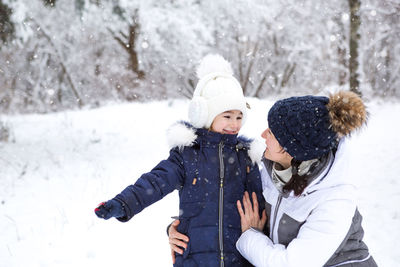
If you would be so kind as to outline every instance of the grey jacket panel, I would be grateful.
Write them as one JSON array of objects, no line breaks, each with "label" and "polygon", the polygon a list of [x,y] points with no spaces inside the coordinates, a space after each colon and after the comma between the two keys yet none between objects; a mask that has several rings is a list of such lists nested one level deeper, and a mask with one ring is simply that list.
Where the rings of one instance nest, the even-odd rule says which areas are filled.
[{"label": "grey jacket panel", "polygon": [[[362,217],[358,210],[356,210],[349,230],[344,240],[336,251],[324,266],[325,267],[341,266],[342,267],[377,267],[377,265],[373,258],[369,256],[368,248],[362,240],[364,235],[363,229],[361,225]],[[279,235],[279,243],[286,246],[297,236],[300,229],[304,222],[299,222],[284,213],[280,221],[278,229]],[[270,216],[271,212],[271,205],[267,202],[266,207],[267,216]],[[269,220],[267,220],[267,236],[269,233]]]},{"label": "grey jacket panel", "polygon": [[[349,231],[341,244],[324,266],[325,267],[377,267],[377,265],[373,258],[369,254],[368,248],[362,240],[364,235],[363,229],[361,225],[362,217],[358,210],[356,209]],[[296,238],[300,229],[304,222],[297,221],[288,215],[287,214],[283,214],[278,224],[278,231],[279,243],[286,246],[294,239]],[[312,181],[314,177],[319,175],[324,168],[330,167],[325,158],[322,163],[311,171],[309,181]],[[263,158],[264,164],[269,175],[271,176],[272,170],[272,162]],[[274,208],[271,204],[267,203],[265,204],[267,217],[270,218],[272,209]],[[266,235],[270,236],[270,230],[269,220],[267,220],[266,231],[267,229]],[[286,193],[282,194],[285,198]],[[311,194],[314,192],[308,192]]]},{"label": "grey jacket panel", "polygon": [[377,264],[371,255],[370,257],[365,260],[355,261],[351,261],[346,263],[334,265],[329,267],[377,267]]},{"label": "grey jacket panel", "polygon": [[[368,248],[362,240],[364,235],[363,229],[361,225],[362,217],[357,208],[355,214],[353,218],[351,226],[345,238],[339,247],[336,251],[324,266],[328,267],[329,266],[362,266],[364,267],[377,266],[374,260],[371,258],[365,261],[358,261],[360,260],[367,259],[369,255]],[[342,265],[341,263],[349,262],[354,261],[348,264]]]},{"label": "grey jacket panel", "polygon": [[289,216],[285,214],[284,214],[281,219],[279,223],[278,233],[279,239],[279,243],[286,246],[287,247],[290,242],[297,236],[300,228],[303,224],[305,222],[299,222]]}]

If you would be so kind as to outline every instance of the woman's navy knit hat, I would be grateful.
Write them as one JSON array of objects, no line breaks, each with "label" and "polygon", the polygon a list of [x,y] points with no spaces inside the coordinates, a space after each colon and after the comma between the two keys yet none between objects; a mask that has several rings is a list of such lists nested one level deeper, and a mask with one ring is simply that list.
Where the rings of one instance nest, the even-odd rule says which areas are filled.
[{"label": "woman's navy knit hat", "polygon": [[365,123],[367,115],[365,106],[359,96],[354,93],[347,91],[341,91],[329,97],[312,96],[293,97],[277,101],[272,107],[268,114],[268,121],[269,127],[281,146],[294,158],[299,161],[303,161],[321,157],[337,146],[339,138],[348,135],[356,129],[360,127]]}]

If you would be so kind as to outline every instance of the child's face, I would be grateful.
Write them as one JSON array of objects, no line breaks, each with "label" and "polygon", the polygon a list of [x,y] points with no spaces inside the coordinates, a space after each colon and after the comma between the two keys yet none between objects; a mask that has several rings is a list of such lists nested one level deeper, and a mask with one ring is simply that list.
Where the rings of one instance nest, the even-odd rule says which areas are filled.
[{"label": "child's face", "polygon": [[243,116],[241,111],[237,110],[230,110],[220,114],[215,117],[211,126],[211,131],[223,134],[237,134],[241,128],[242,124],[242,118]]}]

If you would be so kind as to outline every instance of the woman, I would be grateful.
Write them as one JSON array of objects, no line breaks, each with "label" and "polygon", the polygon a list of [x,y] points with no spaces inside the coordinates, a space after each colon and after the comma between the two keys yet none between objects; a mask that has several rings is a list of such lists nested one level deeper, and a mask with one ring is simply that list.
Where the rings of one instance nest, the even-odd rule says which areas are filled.
[{"label": "woman", "polygon": [[[263,132],[262,137],[266,140],[267,148],[264,155],[261,173],[263,185],[263,194],[266,201],[266,211],[260,219],[257,200],[253,197],[254,208],[247,193],[243,198],[243,205],[238,201],[237,206],[241,218],[242,234],[236,245],[239,252],[255,266],[297,266],[331,266],[354,267],[377,266],[363,240],[363,230],[361,226],[361,216],[355,204],[355,186],[351,184],[348,169],[348,150],[346,137],[364,125],[367,117],[366,109],[361,99],[354,93],[341,91],[327,98],[314,96],[294,97],[281,100],[275,103],[268,113],[269,128]],[[172,250],[177,242],[175,227],[170,227],[170,241]]]}]

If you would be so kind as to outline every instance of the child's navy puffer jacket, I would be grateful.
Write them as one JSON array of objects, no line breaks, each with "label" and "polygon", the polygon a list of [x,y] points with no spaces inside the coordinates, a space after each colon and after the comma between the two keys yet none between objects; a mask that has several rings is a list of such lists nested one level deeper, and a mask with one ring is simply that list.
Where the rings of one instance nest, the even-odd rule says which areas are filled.
[{"label": "child's navy puffer jacket", "polygon": [[[211,132],[205,129],[196,129],[186,123],[181,122],[171,127],[169,134],[172,147],[169,158],[160,162],[154,169],[140,177],[135,184],[129,186],[114,198],[122,203],[127,213],[126,217],[118,219],[126,222],[143,209],[164,197],[175,189],[179,189],[180,203],[180,210],[178,231],[188,236],[190,241],[183,255],[176,254],[176,266],[251,266],[239,253],[234,245],[241,234],[240,216],[237,210],[236,201],[241,200],[245,191],[256,192],[260,205],[264,202],[262,196],[262,188],[259,170],[255,161],[261,159],[262,154],[253,152],[256,150],[249,140],[233,135],[227,135]],[[254,155],[251,160],[249,153],[250,147],[252,148],[250,154]]]}]

